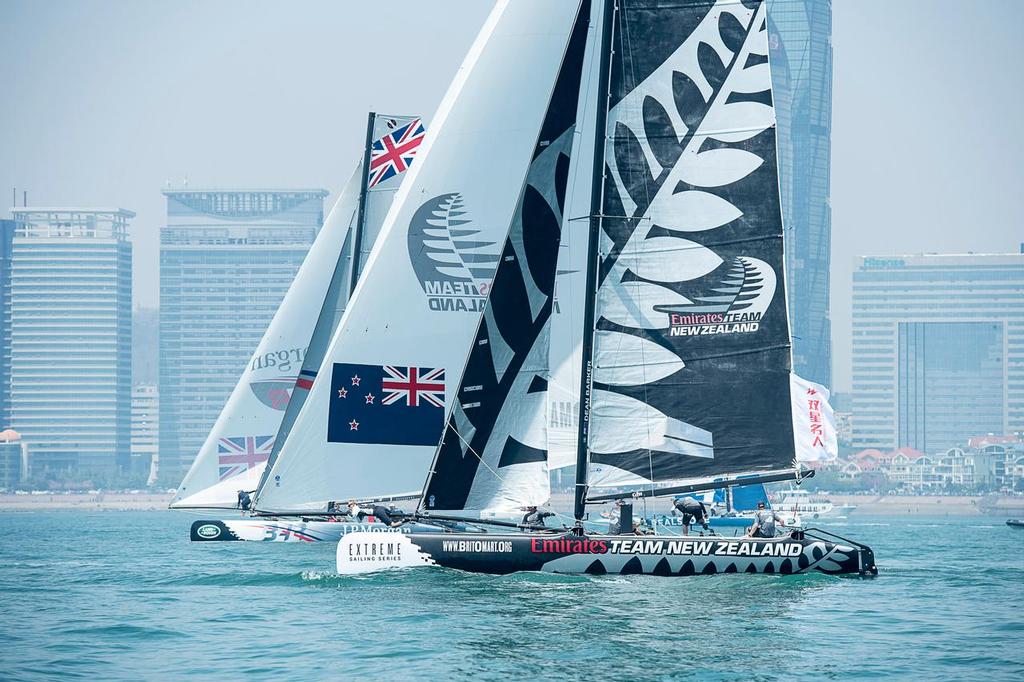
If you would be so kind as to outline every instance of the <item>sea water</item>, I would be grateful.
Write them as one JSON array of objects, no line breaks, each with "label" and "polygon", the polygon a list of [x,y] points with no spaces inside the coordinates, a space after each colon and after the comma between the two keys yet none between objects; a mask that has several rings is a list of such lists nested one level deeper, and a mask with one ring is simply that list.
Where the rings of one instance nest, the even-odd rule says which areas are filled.
[{"label": "sea water", "polygon": [[820,525],[873,546],[881,574],[873,580],[821,575],[785,576],[722,575],[672,578],[637,576],[472,575],[444,569],[415,569],[353,578],[334,575],[334,544],[189,543],[188,528],[194,517],[170,512],[134,513],[0,513],[0,679],[199,680],[209,679],[382,680],[640,679],[763,680],[900,677],[907,679],[1024,679],[1024,531],[1007,527],[1002,519],[854,518]]}]

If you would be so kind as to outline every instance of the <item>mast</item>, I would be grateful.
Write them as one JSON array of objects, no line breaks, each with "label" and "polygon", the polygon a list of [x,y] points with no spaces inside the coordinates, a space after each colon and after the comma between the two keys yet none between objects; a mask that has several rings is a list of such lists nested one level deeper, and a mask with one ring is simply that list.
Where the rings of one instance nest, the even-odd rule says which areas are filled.
[{"label": "mast", "polygon": [[360,266],[361,247],[363,238],[371,155],[374,133],[376,113],[371,111],[368,115],[367,126],[362,167],[363,174],[361,180],[357,218],[353,233],[352,263],[350,275],[350,282],[348,291],[349,297],[353,293],[358,281]]},{"label": "mast", "polygon": [[591,251],[587,266],[585,290],[586,294],[581,355],[585,364],[581,376],[575,487],[574,496],[574,513],[577,529],[581,531],[587,490],[588,445],[593,363],[593,348],[598,270],[600,256],[598,246],[600,237],[606,143],[606,121],[611,98],[610,85],[611,49],[613,26],[617,0],[603,0],[602,31],[600,46],[599,86],[598,93],[604,93],[605,101],[596,109],[595,128],[595,145],[588,247]]}]

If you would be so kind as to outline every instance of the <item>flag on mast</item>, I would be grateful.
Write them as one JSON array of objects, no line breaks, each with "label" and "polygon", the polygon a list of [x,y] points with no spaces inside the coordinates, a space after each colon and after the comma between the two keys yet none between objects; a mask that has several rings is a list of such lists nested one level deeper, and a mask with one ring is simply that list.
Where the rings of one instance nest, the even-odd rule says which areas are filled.
[{"label": "flag on mast", "polygon": [[421,119],[415,119],[372,143],[369,168],[368,189],[405,171],[410,167],[425,136],[425,128]]}]

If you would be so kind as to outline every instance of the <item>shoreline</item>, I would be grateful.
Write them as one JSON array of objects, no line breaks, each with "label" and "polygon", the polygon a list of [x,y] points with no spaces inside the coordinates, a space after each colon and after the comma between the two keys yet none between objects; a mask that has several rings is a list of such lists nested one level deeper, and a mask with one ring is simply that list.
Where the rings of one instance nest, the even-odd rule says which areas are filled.
[{"label": "shoreline", "polygon": [[[1024,496],[989,495],[957,496],[923,495],[919,496],[830,494],[826,497],[835,505],[855,505],[856,509],[849,512],[847,516],[991,516],[1024,517]],[[174,494],[166,493],[114,493],[80,494],[49,493],[41,495],[0,494],[0,512],[75,511],[172,511],[167,508]],[[822,518],[837,518],[833,515]]]},{"label": "shoreline", "polygon": [[1024,496],[990,495],[958,496],[925,495],[915,496],[893,495],[829,495],[828,499],[836,506],[847,504],[857,506],[848,516],[1006,516],[1010,517],[1024,516]]}]

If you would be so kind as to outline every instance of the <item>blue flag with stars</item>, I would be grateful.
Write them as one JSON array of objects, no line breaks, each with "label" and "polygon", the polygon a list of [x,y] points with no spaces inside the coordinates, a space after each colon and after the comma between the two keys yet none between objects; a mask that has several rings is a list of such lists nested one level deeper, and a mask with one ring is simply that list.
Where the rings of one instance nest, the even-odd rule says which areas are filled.
[{"label": "blue flag with stars", "polygon": [[443,368],[425,368],[402,366],[385,366],[343,363],[333,363],[328,422],[328,442],[407,445],[436,445],[441,437],[444,411],[445,375]]}]

